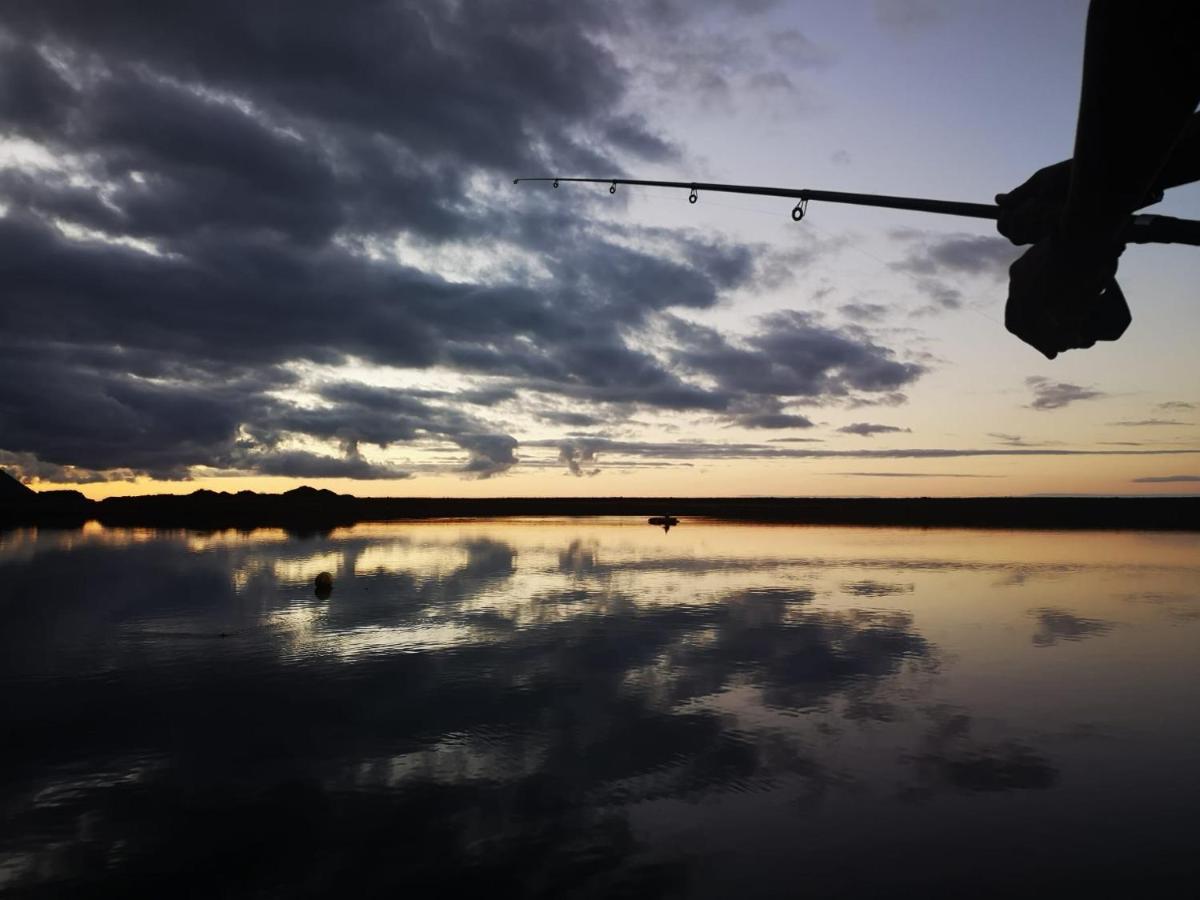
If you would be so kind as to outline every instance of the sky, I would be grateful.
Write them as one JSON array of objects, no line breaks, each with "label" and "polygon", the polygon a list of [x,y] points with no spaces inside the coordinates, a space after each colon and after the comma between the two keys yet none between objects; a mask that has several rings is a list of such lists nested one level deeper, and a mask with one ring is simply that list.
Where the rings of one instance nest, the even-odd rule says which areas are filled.
[{"label": "sky", "polygon": [[[286,490],[302,483],[365,496],[869,495],[1176,494],[1200,491],[1200,358],[1196,353],[1200,256],[1193,247],[1129,246],[1118,273],[1135,320],[1122,340],[1046,359],[1003,329],[1007,265],[1020,254],[987,221],[817,203],[795,224],[789,201],[658,189],[512,183],[515,177],[550,175],[717,181],[985,201],[1071,153],[1079,91],[1085,2],[690,0],[344,0],[340,4],[181,0],[162,4],[5,0],[0,26],[0,466],[38,489],[73,487],[92,497],[196,490]],[[1177,189],[1154,211],[1200,218],[1200,186]]]}]

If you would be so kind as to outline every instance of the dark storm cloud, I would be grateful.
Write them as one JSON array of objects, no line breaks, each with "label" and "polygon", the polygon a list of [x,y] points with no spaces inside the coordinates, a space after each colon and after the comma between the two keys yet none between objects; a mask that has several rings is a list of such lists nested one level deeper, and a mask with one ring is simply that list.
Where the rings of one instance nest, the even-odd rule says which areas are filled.
[{"label": "dark storm cloud", "polygon": [[[766,2],[655,3],[374,3],[272,5],[184,2],[158,7],[19,1],[6,4],[0,26],[0,128],[41,145],[53,166],[0,170],[0,273],[7,287],[0,326],[0,448],[30,462],[22,471],[122,471],[186,478],[193,467],[391,477],[401,469],[366,462],[358,445],[447,440],[465,453],[464,474],[487,476],[518,462],[511,415],[501,424],[489,420],[505,402],[565,425],[597,424],[642,407],[707,413],[753,428],[808,427],[777,395],[818,403],[837,396],[893,395],[922,372],[859,332],[840,332],[782,313],[740,343],[679,335],[674,358],[661,360],[629,340],[669,310],[712,308],[726,293],[804,266],[822,247],[801,248],[787,260],[689,232],[619,226],[578,214],[604,192],[562,194],[510,186],[511,176],[558,169],[620,173],[625,161],[669,159],[679,151],[627,102],[631,69],[608,48],[635,34],[688,33],[696,15],[730,22],[768,9]],[[454,370],[478,382],[457,394],[412,389],[372,395],[372,404],[297,379],[295,363],[338,366],[350,360],[389,367]],[[504,261],[486,278],[441,278],[421,254],[467,244]],[[821,51],[799,32],[778,32],[775,50],[817,65]],[[342,449],[341,459],[297,449],[290,439],[325,439]],[[284,389],[325,395],[309,405],[279,398]],[[396,237],[404,239],[403,264],[387,257]],[[750,364],[747,378],[727,368],[733,358]],[[535,260],[549,277],[529,275],[522,260]]]},{"label": "dark storm cloud", "polygon": [[[0,222],[0,270],[7,292],[0,314],[0,447],[26,473],[57,472],[65,479],[136,473],[185,478],[195,468],[396,478],[417,467],[371,463],[361,447],[457,447],[463,474],[488,477],[518,464],[514,413],[577,428],[625,420],[640,408],[710,414],[725,423],[759,429],[811,427],[795,403],[895,404],[924,370],[859,328],[834,328],[800,312],[769,315],[741,338],[675,319],[671,310],[712,308],[728,292],[792,273],[829,246],[802,247],[786,260],[693,233],[607,224],[578,214],[598,196],[511,188],[510,175],[565,167],[620,172],[625,161],[669,159],[677,150],[627,103],[631,69],[608,49],[642,27],[690,34],[700,14],[728,23],[766,10],[768,2],[517,4],[291,4],[284,19],[274,7],[230,2],[92,6],[19,0],[4,6],[0,112],[6,132],[41,144],[58,168],[0,170],[0,194],[10,210]],[[301,380],[303,364],[336,366],[351,360],[375,365],[455,371],[476,383],[462,391],[382,390]],[[487,277],[444,279],[423,261],[422,251],[470,244],[505,260]],[[970,271],[982,247],[957,239],[922,245],[926,257],[945,270]],[[815,66],[823,52],[801,32],[773,32],[773,52]],[[632,338],[663,325],[667,343],[652,355]],[[379,255],[394,237],[404,238],[403,264]],[[300,445],[313,438],[338,448],[334,457]],[[535,259],[548,278],[522,270],[522,258]]]},{"label": "dark storm cloud", "polygon": [[1159,483],[1200,483],[1200,475],[1172,475],[1168,476],[1149,476],[1132,479],[1132,483],[1156,484]]},{"label": "dark storm cloud", "polygon": [[1033,390],[1034,398],[1030,404],[1031,408],[1044,411],[1061,408],[1078,401],[1105,397],[1107,395],[1103,392],[1069,383],[1053,382],[1041,376],[1031,376],[1026,379],[1026,384]]},{"label": "dark storm cloud", "polygon": [[802,398],[843,397],[858,391],[873,393],[893,391],[912,383],[926,370],[919,364],[896,360],[892,351],[868,340],[859,333],[829,328],[810,315],[792,310],[761,316],[759,331],[736,344],[714,329],[677,319],[671,322],[677,343],[673,358],[683,368],[712,378],[725,390],[753,395]]},{"label": "dark storm cloud", "polygon": [[897,433],[910,433],[912,429],[873,423],[859,422],[840,427],[837,432],[866,437],[872,437],[878,434]]},{"label": "dark storm cloud", "polygon": [[411,473],[393,467],[374,465],[360,456],[344,457],[330,457],[303,451],[279,451],[257,455],[253,462],[253,469],[260,474],[301,478],[322,478],[337,477],[359,479],[402,479],[412,477]]}]

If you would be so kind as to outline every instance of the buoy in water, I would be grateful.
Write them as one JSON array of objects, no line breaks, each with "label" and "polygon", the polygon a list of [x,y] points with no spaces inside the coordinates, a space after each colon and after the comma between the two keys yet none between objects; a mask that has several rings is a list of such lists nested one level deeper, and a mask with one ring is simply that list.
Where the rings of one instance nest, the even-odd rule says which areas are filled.
[{"label": "buoy in water", "polygon": [[323,571],[316,576],[315,583],[315,591],[317,595],[323,599],[327,597],[332,593],[333,583],[332,575],[328,571]]}]

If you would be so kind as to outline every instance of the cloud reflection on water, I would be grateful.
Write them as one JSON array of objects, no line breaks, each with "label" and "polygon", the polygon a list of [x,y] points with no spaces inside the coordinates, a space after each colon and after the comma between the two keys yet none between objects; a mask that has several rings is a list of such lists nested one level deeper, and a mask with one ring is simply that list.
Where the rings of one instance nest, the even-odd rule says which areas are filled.
[{"label": "cloud reflection on water", "polygon": [[[668,838],[695,820],[726,855],[741,853],[737,828],[720,820],[748,803],[786,834],[801,809],[820,809],[833,823],[801,856],[819,869],[822,852],[861,838],[862,824],[836,817],[846,804],[884,814],[895,799],[936,806],[949,796],[1052,793],[1061,783],[1067,744],[1028,724],[1009,722],[983,684],[952,701],[945,698],[974,660],[942,645],[944,597],[984,598],[1004,561],[963,557],[888,564],[906,537],[878,547],[879,531],[827,530],[833,542],[821,548],[814,530],[777,530],[748,542],[744,532],[716,527],[669,535],[598,526],[504,526],[377,526],[294,540],[167,534],[121,542],[113,534],[12,542],[20,551],[0,555],[6,587],[0,675],[16,687],[1,759],[6,797],[0,852],[10,886],[54,893],[72,885],[126,895],[173,894],[183,872],[197,891],[242,896],[303,884],[314,894],[450,888],[538,896],[703,893],[706,858]],[[1050,638],[1038,647],[1102,632],[1107,623],[1047,606],[1036,611]],[[333,571],[336,590],[324,602],[312,596],[310,569]],[[1002,624],[1005,606],[980,608],[977,616]],[[1079,565],[1045,560],[1043,567],[1079,574]],[[954,824],[912,823],[934,835]]]}]

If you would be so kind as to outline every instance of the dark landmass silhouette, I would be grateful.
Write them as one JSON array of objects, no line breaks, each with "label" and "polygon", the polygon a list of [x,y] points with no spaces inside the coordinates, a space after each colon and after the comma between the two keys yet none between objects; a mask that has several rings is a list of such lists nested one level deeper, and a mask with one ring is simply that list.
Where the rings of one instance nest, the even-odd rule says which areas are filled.
[{"label": "dark landmass silhouette", "polygon": [[199,490],[187,495],[156,495],[89,500],[77,491],[33,492],[6,476],[0,489],[0,527],[31,525],[74,527],[93,520],[111,526],[200,529],[279,527],[298,533],[320,532],[361,522],[455,518],[628,516],[662,516],[666,510],[683,521],[701,518],[746,522],[792,524],[1010,528],[1200,530],[1200,497],[787,498],[667,498],[663,497],[547,498],[362,498],[304,486],[280,494],[230,493]]},{"label": "dark landmass silhouette", "polygon": [[20,502],[25,501],[35,496],[35,492],[15,479],[6,472],[0,469],[0,502]]}]

